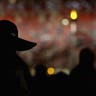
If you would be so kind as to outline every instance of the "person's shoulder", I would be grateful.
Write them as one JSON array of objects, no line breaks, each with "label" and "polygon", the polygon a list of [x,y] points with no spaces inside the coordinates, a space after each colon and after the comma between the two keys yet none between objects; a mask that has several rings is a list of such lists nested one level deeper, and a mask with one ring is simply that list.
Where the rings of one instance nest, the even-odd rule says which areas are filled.
[{"label": "person's shoulder", "polygon": [[78,65],[77,67],[73,69],[70,73],[70,74],[74,74],[79,72],[80,71],[80,67]]}]

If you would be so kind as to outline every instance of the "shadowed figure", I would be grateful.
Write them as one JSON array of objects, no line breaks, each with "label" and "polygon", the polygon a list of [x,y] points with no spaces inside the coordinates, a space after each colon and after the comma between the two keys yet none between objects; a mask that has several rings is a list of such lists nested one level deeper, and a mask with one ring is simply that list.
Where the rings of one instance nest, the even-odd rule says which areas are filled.
[{"label": "shadowed figure", "polygon": [[72,70],[74,71],[72,71],[70,76],[71,80],[76,80],[79,81],[77,80],[81,81],[79,80],[86,81],[93,80],[91,81],[96,80],[96,74],[95,70],[93,66],[94,62],[95,59],[94,54],[92,50],[88,48],[85,48],[81,50],[79,58],[80,62],[79,60],[79,65],[74,69]]},{"label": "shadowed figure", "polygon": [[[35,83],[38,87],[39,84],[43,86],[44,84],[44,83],[47,84],[45,82],[49,81],[48,80],[47,72],[47,68],[43,65],[37,65],[35,68],[36,74],[34,78],[35,82]],[[43,85],[42,83],[43,82]]]},{"label": "shadowed figure", "polygon": [[36,73],[34,77],[32,79],[32,83],[31,81],[32,85],[31,83],[32,87],[31,85],[32,94],[37,95],[38,95],[39,92],[39,95],[44,95],[44,93],[46,93],[48,86],[49,82],[47,74],[47,68],[43,65],[37,65],[35,68]]},{"label": "shadowed figure", "polygon": [[46,79],[47,75],[47,68],[43,65],[37,65],[35,69],[36,69],[36,77],[37,79],[42,80]]},{"label": "shadowed figure", "polygon": [[[62,93],[63,95],[65,92],[65,90],[67,90],[68,83],[69,77],[68,75],[61,71],[62,72],[59,72],[55,74],[52,76],[51,77],[51,82],[50,80],[51,88],[49,89],[53,90],[52,89],[56,90],[52,92],[56,93],[54,92]],[[63,92],[62,89],[63,91],[64,89],[64,93]]]},{"label": "shadowed figure", "polygon": [[1,80],[0,84],[0,88],[2,91],[4,96],[5,96],[6,93],[9,96],[15,96],[13,95],[20,96],[29,96],[30,92],[29,92],[28,88],[27,84],[28,85],[26,80],[28,75],[29,75],[27,66],[26,65],[16,54],[16,51],[20,51],[23,50],[21,51],[27,50],[37,45],[36,44],[36,43],[23,40],[23,39],[18,38],[18,32],[17,28],[15,24],[8,20],[0,20],[0,45],[1,43],[0,49],[0,53],[1,57],[0,61],[1,59],[0,63],[1,61],[0,68],[1,72],[0,73],[1,75],[0,80]]},{"label": "shadowed figure", "polygon": [[53,76],[53,80],[54,79],[57,81],[59,81],[59,83],[63,83],[61,82],[65,83],[68,79],[68,75],[63,72],[59,72]]}]

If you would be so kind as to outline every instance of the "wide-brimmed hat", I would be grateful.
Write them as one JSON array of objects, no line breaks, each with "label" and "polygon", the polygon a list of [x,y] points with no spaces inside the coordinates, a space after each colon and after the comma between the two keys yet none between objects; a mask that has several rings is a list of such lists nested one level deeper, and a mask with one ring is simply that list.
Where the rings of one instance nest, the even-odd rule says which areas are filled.
[{"label": "wide-brimmed hat", "polygon": [[[38,43],[28,41],[20,38],[18,36],[18,30],[16,25],[12,22],[8,20],[0,20],[0,31],[4,31],[5,36],[6,34],[11,36],[14,40],[16,42],[14,42],[16,45],[16,51],[22,51],[30,49],[36,46],[37,44]],[[6,33],[5,34],[5,32],[6,32]]]}]

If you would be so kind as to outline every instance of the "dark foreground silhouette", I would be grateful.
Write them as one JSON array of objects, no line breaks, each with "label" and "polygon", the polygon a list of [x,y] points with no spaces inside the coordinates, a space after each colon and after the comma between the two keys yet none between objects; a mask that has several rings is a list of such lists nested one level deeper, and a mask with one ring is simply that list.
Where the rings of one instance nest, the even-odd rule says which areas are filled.
[{"label": "dark foreground silhouette", "polygon": [[7,20],[1,20],[0,23],[0,45],[1,43],[0,48],[0,56],[1,54],[0,59],[1,57],[0,66],[1,64],[0,68],[1,72],[0,73],[1,74],[0,81],[1,81],[0,84],[0,88],[2,93],[1,93],[2,95],[0,96],[6,96],[6,93],[9,96],[29,96],[30,94],[28,86],[28,83],[27,82],[30,77],[29,72],[28,74],[28,69],[25,63],[16,55],[16,51],[20,51],[23,50],[21,51],[27,50],[37,45],[36,44],[36,43],[23,40],[23,39],[18,38],[18,32],[17,28],[15,24]]},{"label": "dark foreground silhouette", "polygon": [[79,58],[80,61],[78,66],[74,69],[72,70],[74,71],[72,71],[70,76],[71,80],[84,81],[91,81],[89,80],[94,81],[96,80],[96,72],[93,65],[94,63],[95,58],[94,54],[92,50],[88,48],[85,48],[81,50]]}]

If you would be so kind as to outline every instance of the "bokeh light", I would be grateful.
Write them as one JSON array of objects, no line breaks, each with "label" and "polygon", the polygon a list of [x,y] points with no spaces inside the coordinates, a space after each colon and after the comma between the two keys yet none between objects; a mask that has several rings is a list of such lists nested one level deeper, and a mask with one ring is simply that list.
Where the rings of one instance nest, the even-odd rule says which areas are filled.
[{"label": "bokeh light", "polygon": [[70,14],[70,18],[73,20],[76,20],[78,17],[77,11],[75,10],[71,10]]},{"label": "bokeh light", "polygon": [[67,19],[62,19],[61,23],[64,25],[68,25],[69,24],[69,20]]},{"label": "bokeh light", "polygon": [[49,67],[47,70],[48,75],[53,75],[55,73],[55,69],[53,67]]}]

